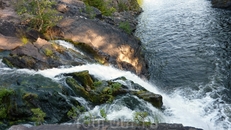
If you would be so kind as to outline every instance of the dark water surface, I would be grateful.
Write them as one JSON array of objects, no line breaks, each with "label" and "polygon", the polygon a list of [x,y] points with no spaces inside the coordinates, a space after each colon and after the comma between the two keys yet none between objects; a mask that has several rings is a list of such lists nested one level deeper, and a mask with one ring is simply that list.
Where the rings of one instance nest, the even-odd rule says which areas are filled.
[{"label": "dark water surface", "polygon": [[215,100],[210,105],[212,106],[203,106],[206,114],[211,114],[216,108],[217,112],[211,119],[222,124],[221,126],[225,129],[231,129],[230,125],[231,119],[231,110],[230,106],[231,102],[231,35],[231,11],[213,8],[211,6],[211,1],[207,0],[144,0],[142,7],[144,11],[139,17],[139,24],[136,33],[143,43],[143,45],[146,50],[145,55],[148,60],[151,74],[150,81],[156,84],[160,89],[170,93],[176,90],[181,92],[179,93],[188,99],[198,99],[206,97],[210,97]]}]

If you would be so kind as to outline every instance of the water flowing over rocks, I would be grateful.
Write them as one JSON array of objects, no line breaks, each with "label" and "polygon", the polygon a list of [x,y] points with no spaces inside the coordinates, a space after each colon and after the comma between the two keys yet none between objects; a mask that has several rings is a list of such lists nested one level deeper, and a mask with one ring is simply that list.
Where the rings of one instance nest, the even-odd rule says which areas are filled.
[{"label": "water flowing over rocks", "polygon": [[[57,7],[63,17],[59,24],[53,28],[48,29],[44,35],[34,30],[28,30],[27,26],[21,24],[19,18],[7,0],[0,0],[0,52],[10,51],[9,55],[3,57],[3,61],[8,67],[15,68],[24,68],[37,70],[63,66],[76,66],[90,63],[111,64],[121,69],[130,71],[142,77],[148,78],[147,65],[142,53],[142,48],[140,40],[131,34],[128,34],[117,26],[122,22],[128,22],[133,33],[137,23],[135,17],[142,11],[139,7],[137,10],[121,12],[117,12],[110,16],[103,16],[99,10],[93,7],[95,19],[86,11],[86,6],[82,1],[76,0],[59,0]],[[151,104],[160,110],[163,104],[161,95],[149,92],[141,86],[130,81],[123,77],[106,81],[97,79],[86,71],[83,72],[62,74],[57,76],[64,77],[63,83],[58,83],[50,79],[38,74],[35,75],[26,73],[22,75],[15,73],[0,78],[0,129],[4,129],[14,124],[28,123],[33,124],[36,122],[33,118],[36,116],[31,109],[38,108],[47,115],[43,118],[47,124],[63,123],[72,120],[67,115],[69,111],[78,106],[83,106],[74,97],[76,96],[85,98],[91,105],[91,107],[98,105],[112,102],[116,98],[122,95],[128,95],[135,97]],[[42,126],[28,128],[21,126],[12,126],[9,130],[20,129],[71,129],[72,126],[52,125],[40,125]],[[83,54],[56,44],[54,41],[49,40],[59,39],[68,41],[81,51]],[[165,125],[161,124],[157,129],[167,128],[171,129],[175,125]],[[180,124],[177,129],[188,130]],[[131,3],[135,0],[123,0],[124,3]],[[120,83],[119,81],[129,82],[130,86]],[[105,126],[104,129],[112,129],[111,126]],[[119,5],[118,1],[114,0],[114,4]],[[137,126],[136,129],[147,129]],[[26,40],[22,39],[21,35],[25,36]],[[128,127],[127,129],[134,129],[134,127]]]},{"label": "water flowing over rocks", "polygon": [[7,64],[7,65],[11,67],[24,68],[34,69],[36,70],[40,69],[44,69],[61,66],[64,65],[80,65],[88,63],[94,63],[94,60],[89,58],[86,56],[74,51],[70,49],[67,49],[54,43],[38,38],[36,42],[32,43],[28,43],[25,45],[18,47],[15,49],[11,51],[10,56],[6,57],[3,58],[3,62]]}]

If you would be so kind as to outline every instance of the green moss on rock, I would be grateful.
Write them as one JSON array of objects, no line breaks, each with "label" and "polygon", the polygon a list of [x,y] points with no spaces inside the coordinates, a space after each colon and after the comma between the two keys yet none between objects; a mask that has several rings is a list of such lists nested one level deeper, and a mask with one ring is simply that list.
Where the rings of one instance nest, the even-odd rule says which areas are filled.
[{"label": "green moss on rock", "polygon": [[162,96],[161,95],[152,93],[153,92],[146,91],[140,90],[142,91],[136,91],[132,92],[133,94],[142,99],[150,103],[154,106],[158,108],[161,108],[163,104],[162,100]]},{"label": "green moss on rock", "polygon": [[107,57],[99,53],[99,50],[98,50],[93,47],[89,45],[84,43],[78,42],[68,41],[70,42],[77,48],[84,52],[85,54],[86,55],[92,58],[96,61],[101,64],[106,64],[108,63],[107,58]]},{"label": "green moss on rock", "polygon": [[7,58],[3,58],[2,62],[6,64],[8,67],[13,68],[14,66]]},{"label": "green moss on rock", "polygon": [[82,86],[86,89],[84,90],[88,90],[87,91],[95,88],[93,84],[93,81],[90,75],[89,76],[89,71],[81,71],[83,72],[79,72],[68,74],[68,76],[72,76],[75,80],[79,82],[81,85]]}]

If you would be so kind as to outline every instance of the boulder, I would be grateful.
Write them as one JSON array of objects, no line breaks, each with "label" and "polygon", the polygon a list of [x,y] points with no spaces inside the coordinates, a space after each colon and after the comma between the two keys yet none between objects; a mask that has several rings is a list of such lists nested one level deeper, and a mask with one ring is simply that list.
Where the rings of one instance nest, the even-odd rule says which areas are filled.
[{"label": "boulder", "polygon": [[8,74],[0,79],[0,99],[1,103],[0,106],[0,128],[3,129],[10,125],[27,122],[27,123],[34,122],[33,117],[35,116],[31,109],[38,108],[46,114],[45,119],[46,123],[55,123],[64,122],[70,120],[67,115],[67,112],[74,106],[80,106],[79,102],[70,96],[69,96],[72,92],[67,88],[51,80],[40,75],[32,75],[28,74],[20,75],[15,74],[15,75]]},{"label": "boulder", "polygon": [[155,94],[151,92],[147,91],[136,91],[131,93],[133,93],[133,94],[142,99],[150,103],[154,106],[158,108],[161,108],[163,104],[162,100],[162,96],[158,94]]},{"label": "boulder", "polygon": [[[163,104],[161,95],[155,94],[146,90],[141,86],[130,81],[123,77],[118,78],[111,80],[105,81],[99,80],[91,76],[88,71],[84,71],[80,72],[77,72],[63,75],[67,76],[66,81],[67,85],[74,91],[76,95],[74,96],[81,96],[95,105],[98,105],[113,101],[117,96],[125,95],[129,94],[130,95],[134,95],[141,99],[142,99],[150,103],[154,106],[158,108],[161,108]],[[122,79],[123,83],[119,83]]]},{"label": "boulder", "polygon": [[63,29],[64,33],[64,38],[66,39],[70,39],[75,42],[85,43],[94,48],[101,51],[109,56],[109,63],[110,63],[121,69],[128,70],[129,70],[141,76],[143,75],[147,76],[148,71],[147,70],[147,66],[142,54],[141,41],[136,38],[135,37],[125,33],[111,25],[99,20],[93,19],[95,20],[89,19],[87,19],[79,17],[74,17],[76,18],[66,18],[62,20],[59,24],[59,26]]},{"label": "boulder", "polygon": [[222,8],[227,9],[231,9],[231,0],[212,0],[212,6],[216,8]]},{"label": "boulder", "polygon": [[35,42],[33,43],[28,43],[15,49],[11,51],[10,56],[7,56],[3,58],[3,62],[7,64],[9,67],[36,69],[34,70],[40,69],[44,69],[61,66],[64,65],[80,65],[88,63],[92,63],[96,61],[95,60],[83,55],[80,53],[63,47],[54,43],[49,42],[40,38]]}]

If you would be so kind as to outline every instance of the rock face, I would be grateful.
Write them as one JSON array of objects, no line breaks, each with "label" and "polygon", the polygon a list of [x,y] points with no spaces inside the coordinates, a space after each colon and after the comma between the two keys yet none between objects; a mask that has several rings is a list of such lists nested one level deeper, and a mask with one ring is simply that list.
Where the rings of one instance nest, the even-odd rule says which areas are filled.
[{"label": "rock face", "polygon": [[147,70],[145,61],[143,57],[142,58],[141,42],[137,39],[117,29],[110,25],[98,20],[85,19],[85,18],[78,17],[76,18],[67,18],[61,21],[59,26],[64,29],[64,38],[67,39],[71,39],[72,41],[85,43],[97,49],[98,50],[100,50],[110,56],[109,59],[109,63],[113,63],[112,64],[117,66],[121,69],[129,70],[139,75],[143,75],[147,74]]},{"label": "rock face", "polygon": [[[0,109],[0,129],[4,129],[13,124],[24,123],[28,123],[37,122],[40,120],[36,116],[36,114],[32,112],[32,109],[38,108],[47,115],[44,119],[46,123],[61,123],[69,121],[73,118],[78,118],[78,115],[72,116],[70,117],[68,113],[73,110],[80,111],[80,107],[86,108],[80,104],[83,102],[79,102],[73,97],[81,97],[85,99],[91,107],[95,107],[97,105],[112,103],[116,99],[122,97],[126,95],[128,101],[132,100],[136,102],[125,105],[132,109],[136,109],[132,106],[136,106],[139,101],[133,96],[139,95],[136,97],[145,101],[149,102],[158,108],[161,108],[162,104],[162,98],[160,95],[149,92],[141,86],[130,81],[123,77],[111,80],[100,80],[90,75],[88,71],[83,71],[81,72],[69,73],[60,75],[65,83],[57,83],[48,78],[42,76],[38,74],[34,75],[28,74],[18,75],[16,74],[12,75],[10,74],[6,75],[0,79],[0,102],[1,100]],[[130,85],[119,83],[121,82],[127,83]],[[144,97],[143,93],[146,93]]]},{"label": "rock face", "polygon": [[[111,102],[118,96],[130,94],[130,95],[134,95],[146,101],[151,103],[154,107],[161,108],[163,104],[162,100],[162,96],[160,95],[149,92],[141,86],[130,81],[123,77],[108,81],[103,81],[95,79],[94,78],[90,76],[88,71],[82,71],[84,72],[79,72],[68,74],[64,74],[67,76],[71,76],[66,79],[66,83],[70,86],[77,96],[80,96],[89,101],[95,105],[99,105],[107,102]],[[129,82],[133,89],[129,88],[129,87],[118,82],[119,81]]]},{"label": "rock face", "polygon": [[[80,1],[72,1],[74,0],[69,1],[61,0],[58,5],[58,10],[63,13],[64,19],[59,23],[59,27],[61,27],[64,33],[64,39],[69,39],[75,42],[85,43],[97,50],[99,50],[109,56],[109,63],[110,63],[121,69],[128,70],[133,72],[141,76],[147,77],[148,73],[146,63],[142,55],[141,43],[139,39],[133,36],[126,33],[122,30],[118,28],[119,24],[128,21],[128,26],[130,27],[131,31],[136,29],[137,22],[135,18],[141,11],[140,7],[138,8],[137,2],[132,1],[128,0],[124,1],[120,1],[125,5],[132,4],[127,7],[133,8],[135,5],[137,10],[118,13],[119,12],[115,13],[111,16],[106,17],[101,14],[99,10],[93,8],[93,13],[97,19],[92,19],[88,11],[86,11],[85,5]],[[119,8],[118,5],[118,1],[113,1],[114,5],[113,7]]]},{"label": "rock face", "polygon": [[13,75],[9,74],[4,77],[1,77],[0,82],[0,102],[1,100],[0,109],[0,129],[6,129],[10,125],[17,123],[28,122],[33,122],[34,115],[31,109],[38,108],[46,114],[45,121],[48,123],[56,123],[68,121],[67,112],[74,106],[78,106],[80,103],[70,96],[67,96],[72,92],[65,87],[51,80],[40,75],[29,75],[31,74],[18,75],[17,74]]},{"label": "rock face", "polygon": [[212,0],[212,3],[213,7],[219,8],[230,9],[231,9],[231,0]]},{"label": "rock face", "polygon": [[4,57],[2,61],[11,67],[22,68],[26,68],[38,70],[39,69],[44,69],[61,66],[62,65],[81,65],[83,64],[96,62],[95,60],[88,57],[70,49],[65,48],[54,43],[48,42],[47,41],[40,38],[35,42],[33,43],[28,43],[15,49],[11,51],[10,56]]}]

